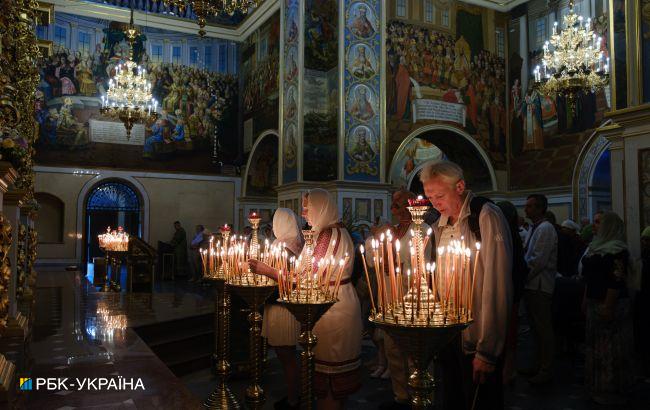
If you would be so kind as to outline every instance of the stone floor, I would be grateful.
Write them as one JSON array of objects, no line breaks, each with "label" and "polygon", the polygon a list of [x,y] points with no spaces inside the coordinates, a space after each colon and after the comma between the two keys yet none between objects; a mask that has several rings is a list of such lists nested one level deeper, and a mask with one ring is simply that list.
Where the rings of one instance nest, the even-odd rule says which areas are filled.
[{"label": "stone floor", "polygon": [[[159,282],[154,295],[117,293],[109,294],[97,293],[83,276],[76,272],[44,272],[39,275],[37,287],[37,307],[31,354],[33,364],[27,374],[18,374],[19,377],[106,378],[142,379],[145,389],[109,391],[62,389],[22,392],[17,407],[32,409],[196,409],[216,384],[209,370],[192,373],[179,379],[163,364],[133,330],[132,327],[209,312],[213,308],[210,292],[203,287],[182,282]],[[597,406],[586,399],[582,385],[583,364],[579,356],[558,356],[554,383],[541,388],[534,388],[521,378],[506,391],[506,409],[535,409],[581,410],[594,409],[617,410],[617,407]],[[368,378],[369,371],[364,371],[363,389],[349,399],[349,409],[375,409],[382,403],[391,399],[390,381]],[[279,364],[270,350],[268,365],[262,380],[267,396],[266,409],[274,408],[271,404],[283,396],[284,384]],[[630,404],[624,410],[650,409],[650,379],[639,378],[630,395]],[[524,324],[520,332],[519,348],[521,361],[525,363],[530,358],[531,344],[530,335]],[[373,362],[376,352],[371,342],[365,339],[363,346],[364,369],[369,369]],[[243,398],[247,380],[242,377],[231,381],[230,385],[237,397]],[[123,314],[128,320],[127,329],[110,331],[112,321],[120,319]]]}]

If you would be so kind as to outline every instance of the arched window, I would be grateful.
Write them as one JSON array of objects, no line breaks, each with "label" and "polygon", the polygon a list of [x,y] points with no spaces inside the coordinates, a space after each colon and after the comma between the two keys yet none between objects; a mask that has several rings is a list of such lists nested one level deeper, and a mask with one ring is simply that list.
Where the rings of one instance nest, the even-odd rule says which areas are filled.
[{"label": "arched window", "polygon": [[64,204],[62,200],[55,196],[47,193],[37,192],[35,198],[39,205],[38,217],[35,221],[35,227],[38,233],[38,243],[49,244],[63,243],[64,227]]},{"label": "arched window", "polygon": [[140,202],[137,195],[133,189],[127,185],[117,182],[107,182],[95,188],[88,200],[87,210],[140,211]]}]

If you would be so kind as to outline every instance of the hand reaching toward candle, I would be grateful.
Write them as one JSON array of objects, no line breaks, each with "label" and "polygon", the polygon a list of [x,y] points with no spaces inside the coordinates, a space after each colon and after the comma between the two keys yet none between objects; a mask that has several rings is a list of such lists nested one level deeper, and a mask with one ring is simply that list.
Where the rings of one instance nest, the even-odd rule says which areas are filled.
[{"label": "hand reaching toward candle", "polygon": [[277,270],[262,262],[258,260],[254,259],[249,259],[248,264],[250,269],[253,273],[261,275],[266,276],[276,281],[278,277]]}]

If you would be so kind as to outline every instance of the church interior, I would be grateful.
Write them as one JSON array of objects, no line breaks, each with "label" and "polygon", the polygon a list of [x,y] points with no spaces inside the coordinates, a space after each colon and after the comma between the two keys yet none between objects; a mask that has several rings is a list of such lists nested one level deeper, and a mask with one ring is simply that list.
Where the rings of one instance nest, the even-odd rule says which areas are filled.
[{"label": "church interior", "polygon": [[649,409],[650,397],[650,0],[0,0],[0,407],[10,409],[532,409]]}]

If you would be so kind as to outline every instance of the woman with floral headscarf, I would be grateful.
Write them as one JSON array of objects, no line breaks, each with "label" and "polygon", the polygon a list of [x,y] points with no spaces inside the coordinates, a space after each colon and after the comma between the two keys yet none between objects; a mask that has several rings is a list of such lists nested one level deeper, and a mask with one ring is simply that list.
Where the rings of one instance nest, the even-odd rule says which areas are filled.
[{"label": "woman with floral headscarf", "polygon": [[585,282],[586,337],[585,366],[585,384],[592,399],[599,404],[612,405],[620,405],[624,403],[626,394],[633,382],[633,364],[631,355],[633,339],[632,330],[632,319],[628,285],[631,266],[625,236],[624,223],[618,215],[612,212],[607,212],[602,215],[601,222],[595,237],[589,246],[581,262],[581,272]]},{"label": "woman with floral headscarf", "polygon": [[[339,221],[339,215],[336,203],[327,191],[320,189],[313,189],[303,198],[303,215],[314,232],[314,274],[321,275],[325,274],[326,266],[318,261],[328,260],[332,257],[337,261],[349,256],[348,262],[343,268],[337,302],[319,319],[313,330],[318,340],[315,350],[315,368],[314,387],[319,409],[342,409],[348,395],[358,390],[361,384],[360,361],[362,330],[360,303],[351,280],[354,254],[353,244],[349,234]],[[257,261],[249,261],[251,268],[257,273],[276,278],[278,272]],[[334,282],[330,280],[330,287],[334,288]]]}]

